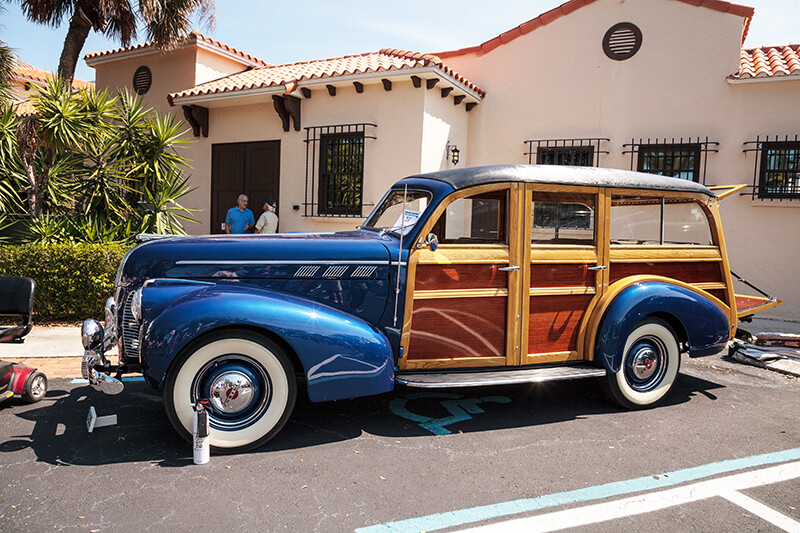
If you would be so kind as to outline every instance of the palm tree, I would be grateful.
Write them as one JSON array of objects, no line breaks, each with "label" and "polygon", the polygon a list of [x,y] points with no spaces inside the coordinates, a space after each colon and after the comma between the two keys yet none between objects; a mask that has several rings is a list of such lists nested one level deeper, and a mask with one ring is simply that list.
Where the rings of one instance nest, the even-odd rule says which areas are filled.
[{"label": "palm tree", "polygon": [[30,21],[55,27],[59,26],[66,16],[70,18],[69,26],[60,57],[58,74],[71,84],[79,57],[89,32],[94,31],[119,40],[123,46],[128,46],[137,36],[137,22],[143,25],[147,40],[166,47],[186,36],[191,29],[191,16],[196,15],[210,27],[214,24],[214,0],[139,0],[135,3],[127,0],[19,0],[22,10]]},{"label": "palm tree", "polygon": [[[4,42],[0,39],[0,103],[8,98],[9,96],[8,90],[10,86],[10,81],[12,74],[12,70],[16,62],[16,58],[11,48]],[[5,10],[4,6],[0,5],[0,14],[2,14]]]},{"label": "palm tree", "polygon": [[12,69],[16,62],[13,50],[3,42],[0,40],[0,101],[8,98],[8,90],[12,73]]}]

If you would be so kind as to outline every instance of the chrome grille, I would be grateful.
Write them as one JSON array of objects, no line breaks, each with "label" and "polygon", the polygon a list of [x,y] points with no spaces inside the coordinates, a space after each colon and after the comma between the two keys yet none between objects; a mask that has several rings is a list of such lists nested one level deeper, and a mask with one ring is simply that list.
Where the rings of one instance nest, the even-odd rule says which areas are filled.
[{"label": "chrome grille", "polygon": [[131,305],[135,290],[133,291],[127,297],[122,310],[123,315],[122,324],[122,336],[125,354],[125,357],[129,359],[139,359],[139,332],[140,326],[133,316],[131,310]]}]

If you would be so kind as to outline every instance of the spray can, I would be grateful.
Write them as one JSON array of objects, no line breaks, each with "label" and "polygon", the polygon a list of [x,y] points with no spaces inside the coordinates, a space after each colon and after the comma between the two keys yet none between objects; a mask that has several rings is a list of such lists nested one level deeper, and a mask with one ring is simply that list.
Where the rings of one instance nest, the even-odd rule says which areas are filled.
[{"label": "spray can", "polygon": [[208,413],[205,405],[209,400],[200,400],[194,405],[193,422],[193,460],[194,464],[207,464],[210,460],[210,449],[209,426]]}]

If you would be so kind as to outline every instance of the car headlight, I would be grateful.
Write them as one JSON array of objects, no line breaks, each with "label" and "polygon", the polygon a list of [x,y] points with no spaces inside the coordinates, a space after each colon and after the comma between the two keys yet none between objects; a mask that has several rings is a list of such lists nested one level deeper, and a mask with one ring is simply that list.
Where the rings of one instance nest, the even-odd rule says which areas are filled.
[{"label": "car headlight", "polygon": [[86,350],[96,350],[102,347],[104,331],[101,325],[96,320],[88,319],[84,321],[82,328],[82,341],[83,345]]},{"label": "car headlight", "polygon": [[141,322],[142,318],[142,290],[141,288],[135,291],[131,304],[131,312],[134,318],[137,322]]}]

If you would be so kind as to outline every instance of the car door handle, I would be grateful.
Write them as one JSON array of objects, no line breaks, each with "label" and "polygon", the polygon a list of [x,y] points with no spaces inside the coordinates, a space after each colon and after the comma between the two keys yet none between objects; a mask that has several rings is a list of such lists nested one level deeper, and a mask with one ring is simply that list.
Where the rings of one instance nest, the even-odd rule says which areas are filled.
[{"label": "car door handle", "polygon": [[603,265],[597,265],[599,266],[589,267],[588,266],[588,270],[596,271],[600,271],[608,269],[607,268],[607,266]]},{"label": "car door handle", "polygon": [[506,267],[499,267],[498,270],[501,271],[516,271],[520,270],[520,267],[518,266],[510,266]]}]

